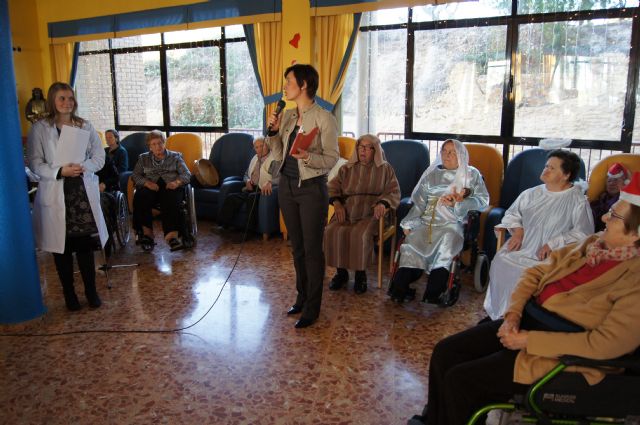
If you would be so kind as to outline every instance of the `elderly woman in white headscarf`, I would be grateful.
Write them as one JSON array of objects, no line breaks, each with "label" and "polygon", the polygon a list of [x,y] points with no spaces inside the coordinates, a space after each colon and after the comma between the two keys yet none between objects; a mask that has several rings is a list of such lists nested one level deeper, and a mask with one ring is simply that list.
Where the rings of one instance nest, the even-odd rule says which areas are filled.
[{"label": "elderly woman in white headscarf", "polygon": [[392,166],[386,161],[378,137],[367,133],[359,138],[353,154],[348,162],[340,168],[336,177],[328,182],[329,201],[335,208],[334,217],[325,230],[324,244],[326,256],[326,265],[338,268],[329,286],[330,290],[337,290],[343,287],[349,280],[348,270],[355,270],[354,291],[359,294],[366,292],[367,288],[366,267],[373,254],[374,237],[378,229],[378,221],[389,208],[396,209],[400,201],[400,188]]},{"label": "elderly woman in white headscarf", "polygon": [[440,295],[445,291],[453,258],[463,249],[463,221],[470,210],[484,210],[488,205],[489,195],[480,172],[469,164],[468,151],[460,141],[451,139],[445,141],[435,162],[428,167],[412,193],[413,206],[401,223],[405,236],[405,241],[400,248],[399,268],[394,276],[390,289],[391,300],[401,303],[415,291],[409,287],[410,283],[418,279],[425,270],[430,275],[422,301],[440,304]]}]

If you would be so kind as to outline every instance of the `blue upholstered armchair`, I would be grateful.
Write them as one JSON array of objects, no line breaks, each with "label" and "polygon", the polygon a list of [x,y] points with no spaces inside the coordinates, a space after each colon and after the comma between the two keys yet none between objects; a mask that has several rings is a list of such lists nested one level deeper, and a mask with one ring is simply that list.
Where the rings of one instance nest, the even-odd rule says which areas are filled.
[{"label": "blue upholstered armchair", "polygon": [[[485,223],[484,242],[484,251],[491,260],[496,252],[496,240],[494,227],[500,223],[506,211],[521,193],[525,190],[538,185],[542,183],[539,177],[546,163],[548,151],[538,148],[531,148],[523,151],[514,156],[512,160],[508,163],[505,173],[500,198],[499,206],[492,209],[489,213]],[[584,164],[581,159],[581,167],[578,175],[580,179],[585,179],[586,173]]]},{"label": "blue upholstered armchair", "polygon": [[391,140],[381,144],[387,160],[393,167],[401,189],[401,201],[397,211],[397,217],[398,223],[406,216],[412,205],[410,197],[413,190],[422,175],[429,165],[430,161],[429,151],[427,146],[423,142],[414,140]]},{"label": "blue upholstered armchair", "polygon": [[252,158],[255,153],[253,149],[253,136],[245,133],[230,133],[222,136],[212,145],[209,159],[218,172],[220,183],[215,187],[199,188],[195,189],[196,212],[198,218],[205,218],[215,220],[227,194],[242,189],[243,183],[242,178]]},{"label": "blue upholstered armchair", "polygon": [[[219,138],[213,145],[209,159],[218,172],[220,183],[219,187],[195,189],[196,211],[198,217],[215,219],[220,211],[225,199],[229,194],[241,191],[245,184],[243,177],[255,153],[253,146],[253,135],[242,133],[229,133]],[[258,231],[265,237],[279,230],[278,215],[278,190],[276,186],[270,196],[261,196],[256,208],[258,208]],[[246,223],[248,211],[242,210],[237,216],[234,224],[242,229]]]}]

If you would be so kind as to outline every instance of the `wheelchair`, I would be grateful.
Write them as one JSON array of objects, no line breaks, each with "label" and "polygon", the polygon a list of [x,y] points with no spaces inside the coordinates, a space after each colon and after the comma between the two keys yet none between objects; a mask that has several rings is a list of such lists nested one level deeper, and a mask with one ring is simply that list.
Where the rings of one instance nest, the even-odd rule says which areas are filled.
[{"label": "wheelchair", "polygon": [[[479,292],[484,292],[489,281],[489,263],[487,255],[479,249],[478,239],[480,231],[480,211],[472,210],[467,215],[463,223],[463,247],[461,252],[455,256],[450,267],[448,279],[445,291],[440,295],[438,305],[442,307],[449,307],[454,305],[458,301],[461,284],[462,273],[473,274],[474,289]],[[394,253],[390,285],[394,278],[399,262],[400,246],[404,240],[403,236],[399,241]],[[415,299],[415,290],[410,288],[409,299]]]},{"label": "wheelchair", "polygon": [[[500,403],[488,405],[474,412],[467,425],[476,425],[489,411],[496,410],[511,412],[507,421],[501,421],[500,425],[526,423],[568,425],[596,425],[615,424],[640,425],[640,348],[635,353],[611,360],[595,360],[572,356],[562,356],[557,366],[538,381],[532,384],[524,397],[520,395],[516,396],[513,403]],[[564,371],[568,366],[579,366],[599,368],[624,368],[625,372],[621,374],[609,374],[598,384],[590,386],[580,373]]]},{"label": "wheelchair", "polygon": [[111,196],[108,202],[111,204],[106,211],[104,205],[101,201],[104,216],[110,238],[111,244],[110,248],[114,249],[118,246],[123,247],[130,241],[130,232],[131,224],[127,198],[123,192],[117,190],[108,192]]},{"label": "wheelchair", "polygon": [[[196,236],[197,234],[197,225],[195,204],[194,189],[191,184],[183,185],[184,195],[178,206],[179,215],[181,221],[179,225],[178,235],[182,240],[183,248],[190,249],[196,246],[197,242]],[[134,229],[136,232],[136,245],[140,245],[142,233],[141,229]],[[158,205],[151,210],[154,217],[162,213]],[[128,186],[132,194],[135,191],[132,179],[129,178]]]},{"label": "wheelchair", "polygon": [[488,257],[484,252],[479,249],[478,237],[480,232],[480,211],[472,210],[468,214],[464,223],[464,230],[463,234],[464,240],[462,251],[453,260],[449,276],[449,280],[446,291],[441,295],[441,305],[448,306],[454,305],[459,296],[461,273],[464,272],[473,275],[474,289],[480,293],[484,292],[489,282],[489,262]]}]

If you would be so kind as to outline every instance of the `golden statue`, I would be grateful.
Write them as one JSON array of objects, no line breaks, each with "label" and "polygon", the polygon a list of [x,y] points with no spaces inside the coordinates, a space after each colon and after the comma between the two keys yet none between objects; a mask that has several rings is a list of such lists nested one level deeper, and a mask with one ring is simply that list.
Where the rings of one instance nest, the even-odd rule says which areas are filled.
[{"label": "golden statue", "polygon": [[42,89],[38,88],[34,88],[32,91],[32,98],[28,102],[25,109],[25,115],[28,121],[34,123],[45,116],[46,116],[46,100],[43,95]]}]

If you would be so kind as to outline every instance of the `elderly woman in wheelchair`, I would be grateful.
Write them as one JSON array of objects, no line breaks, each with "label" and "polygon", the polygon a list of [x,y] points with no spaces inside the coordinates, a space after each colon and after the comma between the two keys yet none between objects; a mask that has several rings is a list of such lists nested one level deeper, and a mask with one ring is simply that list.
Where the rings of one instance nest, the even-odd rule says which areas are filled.
[{"label": "elderly woman in wheelchair", "polygon": [[[606,227],[604,231],[552,252],[546,261],[526,270],[512,295],[510,305],[503,319],[484,323],[440,341],[433,350],[429,371],[428,403],[422,414],[410,420],[409,424],[450,425],[465,424],[474,411],[489,403],[505,403],[515,394],[524,394],[530,385],[557,367],[562,356],[569,355],[598,360],[616,358],[635,351],[640,345],[640,240],[640,173],[635,173],[630,184],[623,189],[619,200],[603,218]],[[606,381],[614,376],[605,377],[605,370],[593,366],[593,362],[588,366],[572,366],[580,381],[593,385]]]},{"label": "elderly woman in wheelchair", "polygon": [[469,156],[466,147],[457,140],[450,139],[445,141],[435,162],[427,168],[414,190],[411,197],[413,205],[410,211],[400,224],[405,234],[405,241],[400,247],[399,267],[392,280],[389,291],[392,300],[401,303],[413,297],[416,291],[408,286],[422,275],[423,270],[430,274],[423,301],[444,305],[451,305],[441,300],[449,282],[452,264],[458,253],[463,249],[464,239],[464,222],[470,210],[482,210],[488,206],[489,195],[480,172],[469,164]]},{"label": "elderly woman in wheelchair", "polygon": [[161,212],[162,225],[165,239],[172,251],[183,248],[183,243],[178,238],[182,220],[180,206],[184,199],[185,194],[184,187],[190,182],[190,173],[180,153],[168,150],[165,146],[166,140],[164,134],[156,129],[147,134],[148,152],[141,154],[132,174],[132,179],[136,189],[133,201],[133,214],[134,228],[139,236],[139,241],[145,251],[152,251],[155,244],[152,223],[152,210],[159,204]]}]

